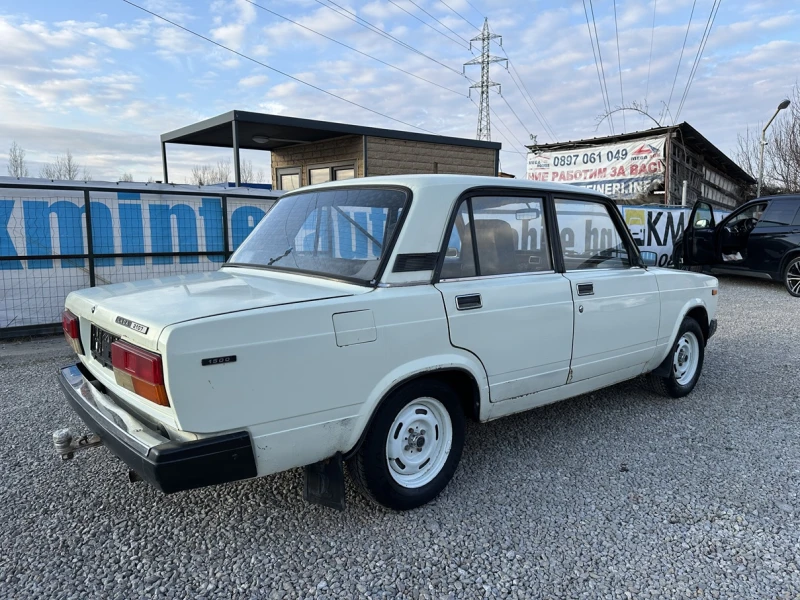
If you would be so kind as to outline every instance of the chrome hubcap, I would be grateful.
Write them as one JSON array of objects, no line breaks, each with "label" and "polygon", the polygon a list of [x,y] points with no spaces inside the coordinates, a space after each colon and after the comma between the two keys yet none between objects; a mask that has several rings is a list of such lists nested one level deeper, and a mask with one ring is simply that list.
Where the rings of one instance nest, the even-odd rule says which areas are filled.
[{"label": "chrome hubcap", "polygon": [[420,398],[411,402],[402,409],[395,419],[389,431],[386,444],[386,458],[390,474],[394,481],[406,488],[419,488],[433,480],[440,472],[447,460],[452,444],[452,424],[448,411],[441,402],[433,398]]},{"label": "chrome hubcap", "polygon": [[683,334],[678,342],[673,359],[673,369],[677,382],[681,385],[685,385],[691,381],[696,373],[699,360],[699,341],[693,332],[687,332]]}]

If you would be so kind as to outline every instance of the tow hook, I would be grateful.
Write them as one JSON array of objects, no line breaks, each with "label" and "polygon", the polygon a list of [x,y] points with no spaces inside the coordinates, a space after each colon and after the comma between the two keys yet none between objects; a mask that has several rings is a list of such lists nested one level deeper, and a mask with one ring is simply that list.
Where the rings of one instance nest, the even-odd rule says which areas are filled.
[{"label": "tow hook", "polygon": [[102,440],[95,434],[88,434],[75,438],[73,437],[72,433],[67,427],[53,432],[53,441],[57,454],[64,460],[68,460],[74,458],[75,451],[76,452],[98,446],[102,444]]}]

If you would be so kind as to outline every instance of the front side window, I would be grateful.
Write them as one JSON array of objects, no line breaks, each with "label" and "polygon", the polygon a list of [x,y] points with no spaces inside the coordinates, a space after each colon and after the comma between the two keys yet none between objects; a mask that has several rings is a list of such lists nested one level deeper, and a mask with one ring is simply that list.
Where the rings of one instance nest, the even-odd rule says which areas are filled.
[{"label": "front side window", "polygon": [[630,259],[627,245],[621,235],[605,204],[597,202],[567,199],[555,199],[555,206],[565,267],[567,271],[601,268],[606,269],[630,268]]},{"label": "front side window", "polygon": [[713,209],[707,203],[699,203],[697,209],[694,213],[695,215],[692,225],[694,229],[710,229],[714,227]]},{"label": "front side window", "polygon": [[231,257],[229,263],[312,273],[333,277],[368,282],[373,279],[407,202],[407,194],[401,190],[363,188],[318,191],[294,194],[281,199]]},{"label": "front side window", "polygon": [[767,207],[767,203],[759,203],[748,207],[733,216],[726,224],[726,226],[733,226],[742,223],[755,225],[754,224],[761,219]]},{"label": "front side window", "polygon": [[[478,196],[463,201],[459,207],[454,224],[450,232],[441,275],[443,279],[477,276],[487,276],[548,271],[552,269],[544,222],[542,198]],[[474,257],[477,249],[477,261]]]}]

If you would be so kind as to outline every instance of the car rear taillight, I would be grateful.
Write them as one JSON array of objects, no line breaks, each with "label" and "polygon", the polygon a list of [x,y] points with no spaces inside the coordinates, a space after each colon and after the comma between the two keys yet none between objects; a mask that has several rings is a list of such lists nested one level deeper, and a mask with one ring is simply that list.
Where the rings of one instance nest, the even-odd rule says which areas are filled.
[{"label": "car rear taillight", "polygon": [[122,340],[118,340],[111,344],[111,354],[113,370],[118,384],[142,397],[162,406],[170,406],[164,383],[163,368],[161,356],[138,347]]},{"label": "car rear taillight", "polygon": [[79,318],[70,311],[65,309],[62,313],[62,326],[65,336],[65,337],[70,345],[77,354],[83,354],[83,350],[80,338]]}]

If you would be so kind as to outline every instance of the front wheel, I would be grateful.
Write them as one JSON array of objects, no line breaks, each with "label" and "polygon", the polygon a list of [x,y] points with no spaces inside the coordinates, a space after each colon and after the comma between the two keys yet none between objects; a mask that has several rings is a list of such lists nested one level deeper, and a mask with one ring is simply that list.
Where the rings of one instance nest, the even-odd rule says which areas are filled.
[{"label": "front wheel", "polygon": [[800,297],[800,257],[796,257],[790,261],[785,270],[784,277],[784,283],[786,288],[791,295],[796,297]]},{"label": "front wheel", "polygon": [[690,317],[685,317],[681,325],[676,341],[671,351],[669,358],[671,368],[669,374],[665,376],[649,373],[648,379],[655,392],[674,398],[684,397],[693,390],[700,376],[704,360],[704,335],[697,321]]},{"label": "front wheel", "polygon": [[389,395],[378,411],[360,448],[348,462],[349,471],[362,494],[370,500],[391,509],[404,510],[416,508],[434,499],[446,486],[456,470],[463,448],[466,424],[463,410],[457,394],[447,384],[434,380],[421,380],[405,385]]}]

